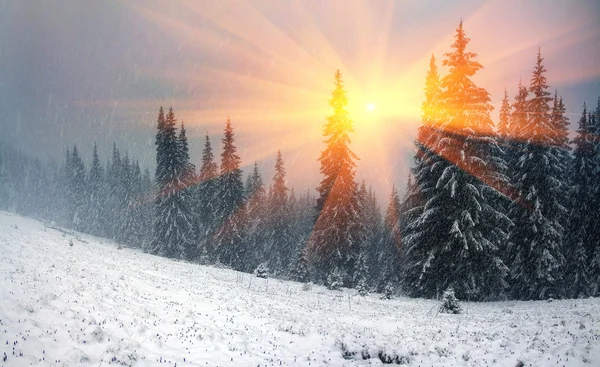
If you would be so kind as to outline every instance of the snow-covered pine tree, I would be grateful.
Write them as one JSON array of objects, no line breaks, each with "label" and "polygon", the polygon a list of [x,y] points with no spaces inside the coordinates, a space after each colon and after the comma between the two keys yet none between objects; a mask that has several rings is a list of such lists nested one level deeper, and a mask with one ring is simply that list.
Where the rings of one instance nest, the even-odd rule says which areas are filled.
[{"label": "snow-covered pine tree", "polygon": [[129,159],[128,153],[126,152],[120,163],[118,190],[118,198],[119,202],[118,213],[118,221],[117,230],[114,236],[115,241],[122,244],[133,245],[138,239],[135,232],[135,218],[133,214],[132,208],[134,204],[133,189],[133,177],[132,166]]},{"label": "snow-covered pine tree", "polygon": [[588,118],[588,112],[585,103],[574,142],[575,146],[573,159],[570,165],[570,185],[572,192],[570,205],[568,234],[565,239],[565,255],[566,259],[565,274],[565,289],[567,296],[576,298],[589,296],[593,292],[589,273],[593,256],[593,249],[594,239],[591,234],[594,219],[590,206],[594,201],[594,196],[597,183],[593,175],[594,163],[594,152],[592,127]]},{"label": "snow-covered pine tree", "polygon": [[305,283],[310,280],[310,274],[308,256],[306,248],[302,248],[297,254],[294,266],[291,272],[291,279],[296,281]]},{"label": "snow-covered pine tree", "polygon": [[514,223],[511,231],[508,252],[508,259],[511,272],[511,283],[513,297],[526,300],[533,299],[558,298],[562,297],[561,281],[563,274],[564,258],[562,253],[564,230],[560,222],[566,211],[563,205],[566,190],[560,157],[556,148],[557,143],[552,133],[553,129],[550,112],[550,95],[545,75],[546,70],[542,63],[541,53],[538,49],[537,60],[531,79],[530,91],[533,97],[527,101],[527,121],[522,131],[524,141],[520,148],[522,153],[513,169],[513,184],[515,191],[515,196],[510,208],[510,216]]},{"label": "snow-covered pine tree", "polygon": [[122,201],[120,196],[121,170],[121,159],[119,150],[117,148],[116,143],[113,143],[112,157],[107,165],[106,174],[106,178],[107,194],[105,216],[107,223],[106,233],[109,238],[115,239],[118,231],[120,218],[119,214],[122,205]]},{"label": "snow-covered pine tree", "polygon": [[410,294],[418,296],[434,297],[449,286],[453,286],[460,298],[478,300],[494,299],[502,295],[506,286],[505,277],[508,270],[500,258],[499,245],[506,240],[506,231],[509,221],[498,208],[497,200],[501,195],[498,191],[498,183],[506,179],[501,171],[505,168],[493,131],[494,127],[490,115],[492,108],[488,91],[473,84],[471,77],[483,66],[473,59],[477,54],[465,51],[469,40],[465,35],[461,21],[455,35],[454,52],[447,53],[443,64],[449,67],[449,74],[441,80],[441,120],[440,137],[433,147],[434,154],[441,156],[425,160],[426,165],[416,172],[417,184],[426,201],[419,217],[409,225],[410,232],[406,239],[408,249],[406,271]]},{"label": "snow-covered pine tree", "polygon": [[328,280],[335,281],[341,281],[345,286],[354,287],[353,279],[363,239],[364,231],[361,221],[361,211],[355,179],[355,170],[357,157],[348,147],[350,142],[349,133],[353,131],[352,123],[348,116],[346,106],[348,102],[340,71],[335,74],[334,89],[329,103],[333,110],[333,114],[328,117],[323,130],[327,146],[320,156],[322,180],[317,189],[319,196],[317,203],[318,216],[309,243],[310,255],[318,273],[318,280],[327,284]]},{"label": "snow-covered pine tree", "polygon": [[[590,206],[590,213],[600,213],[600,185],[597,184],[600,182],[600,96],[595,111],[588,114],[588,121],[593,133],[592,137],[593,149],[593,176],[595,179],[594,199]],[[588,254],[592,254],[590,270],[590,281],[592,285],[592,290],[591,295],[596,296],[600,296],[600,220],[595,220],[588,234],[590,241],[588,244]]]},{"label": "snow-covered pine tree", "polygon": [[503,204],[504,211],[507,211],[509,203],[509,198],[512,194],[511,183],[509,172],[510,163],[513,158],[518,153],[516,149],[516,135],[511,126],[511,112],[512,108],[509,99],[507,89],[504,90],[504,95],[499,113],[499,120],[497,126],[497,137],[498,143],[503,152],[503,156],[507,166],[506,172],[507,178],[504,182],[504,186],[499,188],[506,197]]},{"label": "snow-covered pine tree", "polygon": [[85,229],[87,233],[89,233],[95,236],[104,236],[106,228],[106,220],[105,216],[106,206],[106,189],[104,175],[104,171],[98,155],[97,146],[94,142],[92,161],[87,181],[88,192],[87,196],[86,225]]},{"label": "snow-covered pine tree", "polygon": [[504,95],[499,113],[499,120],[497,128],[499,136],[504,139],[508,139],[512,136],[510,123],[511,111],[511,107],[507,90],[505,87]]},{"label": "snow-covered pine tree", "polygon": [[269,200],[267,218],[267,229],[266,248],[268,252],[269,266],[276,274],[290,274],[295,247],[293,239],[293,227],[291,221],[290,207],[288,197],[288,189],[286,183],[286,173],[281,152],[278,149],[276,157],[275,171],[271,188],[271,193]]},{"label": "snow-covered pine tree", "polygon": [[187,162],[182,158],[181,145],[176,133],[176,120],[172,107],[165,118],[161,107],[159,112],[158,125],[158,130],[156,138],[157,152],[155,216],[153,227],[153,238],[150,244],[150,252],[163,256],[175,258],[186,258],[189,250],[194,243],[193,219],[190,210],[190,203],[185,201],[185,196],[181,192],[185,188],[182,178]]},{"label": "snow-covered pine tree", "polygon": [[386,211],[385,215],[384,228],[383,247],[377,260],[380,268],[379,275],[376,284],[376,291],[383,292],[386,285],[393,283],[396,284],[399,282],[401,275],[401,237],[402,235],[400,225],[401,205],[397,190],[395,186],[393,186]]},{"label": "snow-covered pine tree", "polygon": [[201,165],[198,177],[198,184],[195,189],[196,195],[195,201],[197,205],[197,239],[200,255],[204,261],[216,261],[216,254],[213,240],[217,222],[216,213],[218,206],[217,200],[218,180],[218,165],[215,163],[209,136],[206,134],[204,147],[202,153]]},{"label": "snow-covered pine tree", "polygon": [[75,145],[68,161],[69,180],[68,186],[69,192],[69,222],[72,228],[78,231],[82,231],[85,230],[85,214],[87,201],[86,200],[86,173],[84,164],[78,152],[77,146]]},{"label": "snow-covered pine tree", "polygon": [[361,219],[364,229],[363,243],[361,247],[361,251],[365,265],[370,271],[365,273],[366,279],[366,284],[376,284],[384,267],[380,261],[380,257],[383,250],[384,244],[383,223],[381,211],[372,187],[367,188],[364,180],[360,186],[358,193],[361,207]]},{"label": "snow-covered pine tree", "polygon": [[[412,169],[412,176],[409,172],[406,194],[402,202],[402,209],[400,213],[400,220],[401,232],[409,239],[412,233],[416,241],[420,235],[416,226],[412,226],[424,211],[426,203],[440,190],[436,187],[437,177],[431,168],[442,165],[448,165],[436,151],[439,139],[442,135],[441,125],[442,121],[441,114],[441,86],[434,55],[432,55],[425,83],[425,100],[422,104],[422,124],[419,128],[415,144],[416,152],[414,158],[415,165]],[[411,275],[418,276],[418,271],[415,267],[412,272],[404,272],[408,276],[403,279],[407,290],[413,289],[417,278],[411,280]],[[418,266],[420,255],[415,253],[404,265],[409,268],[412,264]],[[403,246],[401,255],[406,255],[409,247]],[[439,236],[438,240],[442,241],[443,235],[431,233],[430,235]],[[410,180],[414,175],[414,183]]]},{"label": "snow-covered pine tree", "polygon": [[178,194],[181,202],[180,213],[186,217],[180,219],[184,226],[182,230],[182,234],[185,239],[184,244],[184,255],[185,259],[190,260],[197,258],[198,256],[196,236],[196,224],[197,220],[194,212],[196,205],[195,200],[195,196],[193,192],[196,181],[195,165],[190,161],[189,148],[184,122],[182,121],[177,141],[178,155],[178,174],[180,185]]},{"label": "snow-covered pine tree", "polygon": [[252,171],[248,176],[246,189],[248,221],[249,225],[248,232],[248,250],[246,258],[249,269],[255,269],[259,264],[264,263],[272,273],[277,270],[268,262],[268,254],[266,241],[268,236],[266,232],[266,224],[267,196],[262,177],[256,161]]},{"label": "snow-covered pine tree", "polygon": [[237,270],[246,270],[246,254],[247,218],[243,183],[240,157],[236,153],[237,149],[234,144],[234,133],[229,116],[224,130],[223,145],[223,150],[221,154],[221,173],[218,185],[218,198],[217,219],[218,227],[215,238],[216,248],[219,261]]},{"label": "snow-covered pine tree", "polygon": [[355,288],[360,296],[366,296],[369,292],[369,288],[367,282],[367,275],[369,271],[365,258],[365,253],[361,252],[358,259],[355,273],[354,274],[354,280]]}]

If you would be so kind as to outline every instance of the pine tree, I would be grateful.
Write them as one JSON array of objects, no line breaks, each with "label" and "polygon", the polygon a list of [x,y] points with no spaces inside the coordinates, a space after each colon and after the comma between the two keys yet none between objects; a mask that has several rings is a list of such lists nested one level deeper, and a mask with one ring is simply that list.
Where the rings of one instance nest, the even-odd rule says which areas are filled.
[{"label": "pine tree", "polygon": [[290,209],[288,198],[288,189],[286,183],[286,173],[281,152],[278,150],[276,158],[274,177],[268,206],[267,223],[267,230],[266,247],[269,259],[269,268],[280,274],[289,274],[291,270],[292,258],[295,249],[295,245],[293,241],[293,232]]},{"label": "pine tree", "polygon": [[386,285],[392,283],[398,283],[400,279],[401,263],[401,249],[402,245],[401,240],[402,235],[401,230],[401,203],[396,189],[394,185],[385,214],[385,220],[384,225],[385,231],[383,243],[383,248],[379,255],[378,259],[381,269],[381,273],[377,282],[377,290],[382,293]]},{"label": "pine tree", "polygon": [[135,232],[135,218],[132,209],[134,204],[133,189],[133,173],[128,154],[126,152],[125,155],[121,161],[121,166],[119,171],[118,194],[118,199],[120,203],[118,211],[118,222],[117,231],[114,236],[116,242],[123,244],[133,245],[138,239]]},{"label": "pine tree", "polygon": [[180,218],[180,222],[184,223],[185,227],[182,231],[183,236],[186,240],[184,242],[184,257],[189,260],[195,259],[198,255],[196,241],[196,225],[197,219],[194,213],[194,210],[197,204],[194,202],[195,198],[193,191],[196,180],[195,167],[190,161],[189,148],[185,127],[182,120],[179,135],[177,139],[178,157],[178,175],[180,184],[180,188],[178,193],[181,202],[180,212],[186,218]]},{"label": "pine tree", "polygon": [[86,188],[86,174],[84,164],[78,152],[77,146],[74,146],[68,162],[69,180],[68,186],[69,192],[69,211],[70,209],[69,223],[71,223],[73,229],[80,231],[85,229]]},{"label": "pine tree", "polygon": [[591,128],[586,105],[584,103],[582,115],[580,119],[576,138],[574,139],[575,147],[573,160],[571,164],[571,180],[570,185],[573,189],[569,218],[570,222],[567,239],[568,250],[564,252],[567,258],[565,271],[568,296],[573,297],[585,297],[591,295],[592,291],[589,272],[591,264],[589,260],[593,258],[593,248],[589,246],[595,242],[591,234],[594,218],[590,216],[591,210],[590,206],[594,201],[594,190],[597,183],[593,176],[594,160],[593,132]]},{"label": "pine tree", "polygon": [[422,117],[422,124],[419,128],[416,142],[417,152],[415,159],[419,161],[432,154],[432,150],[435,148],[440,137],[441,120],[439,119],[440,113],[441,83],[434,55],[432,55],[430,61],[430,67],[426,77],[425,96],[425,100],[422,105],[423,116]]},{"label": "pine tree", "polygon": [[94,143],[92,161],[87,182],[88,190],[87,200],[86,227],[86,232],[96,236],[104,236],[106,228],[106,220],[105,216],[106,206],[106,189],[104,177],[104,172],[98,154],[96,143]]},{"label": "pine tree", "polygon": [[499,113],[498,134],[501,138],[507,140],[512,136],[511,131],[510,119],[511,115],[511,108],[510,104],[507,90],[505,88],[504,92],[504,96]]},{"label": "pine tree", "polygon": [[266,266],[268,266],[271,271],[275,270],[267,260],[268,252],[267,248],[269,247],[267,243],[266,225],[267,197],[261,173],[258,168],[258,164],[255,162],[252,172],[248,177],[248,181],[246,186],[247,208],[249,225],[248,244],[248,252],[246,259],[248,262],[249,269],[253,269],[260,264],[267,262]]},{"label": "pine tree", "polygon": [[376,284],[386,267],[382,261],[381,256],[385,246],[384,239],[383,221],[380,208],[377,202],[376,196],[371,187],[367,190],[365,181],[363,181],[358,192],[361,209],[361,222],[364,228],[364,239],[361,251],[365,265],[370,270],[365,275],[367,284]]},{"label": "pine tree", "polygon": [[465,35],[461,22],[455,35],[454,52],[447,53],[443,64],[451,70],[441,81],[441,109],[438,117],[442,122],[440,130],[441,137],[433,148],[435,155],[424,161],[425,165],[417,166],[416,177],[419,192],[426,198],[421,215],[409,225],[409,233],[406,237],[407,247],[407,278],[410,294],[417,296],[433,297],[451,285],[460,297],[480,300],[500,297],[506,287],[505,279],[507,268],[499,257],[499,246],[506,238],[507,219],[495,205],[499,196],[498,183],[506,179],[501,172],[505,167],[496,141],[493,137],[493,124],[490,117],[491,106],[488,91],[476,86],[470,78],[483,66],[472,59],[477,55],[465,50],[469,40]]},{"label": "pine tree", "polygon": [[302,248],[298,253],[296,257],[295,265],[291,272],[291,278],[296,281],[305,283],[309,281],[310,277],[308,255],[305,248]]},{"label": "pine tree", "polygon": [[156,137],[157,152],[155,218],[153,226],[153,238],[150,244],[149,252],[163,256],[177,258],[189,258],[195,239],[193,219],[190,210],[190,203],[185,201],[185,196],[182,192],[185,188],[183,176],[188,163],[182,157],[181,144],[176,134],[176,120],[172,107],[165,118],[161,107],[159,112],[158,123],[158,131]]},{"label": "pine tree", "polygon": [[[600,180],[600,98],[599,96],[597,106],[594,112],[588,115],[588,121],[592,132],[593,156],[593,176],[595,179],[594,199],[590,205],[590,213],[600,213],[600,185],[597,184]],[[596,220],[592,222],[588,236],[590,240],[587,245],[588,247],[587,253],[591,254],[590,277],[590,281],[592,285],[591,295],[596,296],[600,296],[600,221]]]},{"label": "pine tree", "polygon": [[202,154],[202,162],[198,177],[199,184],[196,187],[197,219],[197,234],[200,251],[204,260],[212,259],[214,261],[216,255],[214,251],[213,238],[217,223],[216,213],[218,206],[217,202],[218,166],[214,161],[214,157],[208,133],[205,138],[205,142]]},{"label": "pine tree", "polygon": [[245,245],[247,226],[246,207],[244,197],[244,190],[240,158],[236,153],[237,149],[234,144],[234,134],[229,116],[224,130],[223,145],[223,150],[221,154],[221,174],[218,186],[219,205],[217,209],[217,221],[219,225],[215,239],[219,261],[237,270],[246,270],[246,250]]},{"label": "pine tree", "polygon": [[108,237],[114,239],[117,235],[118,230],[120,223],[120,214],[122,206],[122,199],[120,195],[121,171],[121,159],[119,150],[117,148],[115,142],[113,145],[112,158],[107,166],[106,173],[107,196],[105,216],[107,223],[107,227],[106,232]]},{"label": "pine tree", "polygon": [[334,89],[329,104],[334,110],[332,115],[328,116],[323,130],[327,146],[320,156],[322,180],[318,188],[319,196],[317,203],[318,215],[313,232],[309,241],[309,248],[319,274],[319,281],[337,280],[341,277],[344,285],[352,287],[362,240],[363,229],[360,220],[361,211],[355,179],[356,156],[348,147],[350,142],[349,133],[353,131],[352,123],[345,108],[348,102],[339,70],[335,74]]},{"label": "pine tree", "polygon": [[185,189],[189,192],[189,188],[194,185],[196,181],[195,172],[195,168],[194,164],[190,162],[189,147],[184,123],[182,120],[178,140],[180,156],[179,158],[182,166],[180,176]]},{"label": "pine tree", "polygon": [[514,178],[515,198],[510,207],[510,215],[515,225],[511,231],[508,252],[511,271],[512,292],[514,297],[520,299],[544,299],[548,297],[562,297],[561,282],[564,259],[562,254],[563,230],[560,220],[564,214],[563,195],[566,190],[564,181],[559,180],[562,176],[560,158],[555,148],[558,143],[553,136],[549,103],[552,99],[549,93],[540,51],[538,51],[537,60],[533,73],[529,90],[533,97],[527,101],[528,109],[527,120],[524,130],[522,152],[514,168]]}]

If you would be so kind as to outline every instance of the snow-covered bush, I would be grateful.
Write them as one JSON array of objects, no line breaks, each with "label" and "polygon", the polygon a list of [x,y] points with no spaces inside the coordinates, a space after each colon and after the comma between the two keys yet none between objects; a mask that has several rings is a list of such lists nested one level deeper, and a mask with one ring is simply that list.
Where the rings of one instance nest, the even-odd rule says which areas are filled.
[{"label": "snow-covered bush", "polygon": [[393,298],[393,293],[394,289],[392,285],[388,283],[384,288],[383,292],[382,299],[387,299],[389,300]]},{"label": "snow-covered bush", "polygon": [[269,272],[268,267],[263,263],[262,263],[258,265],[259,266],[255,269],[254,273],[257,277],[262,278],[268,278]]},{"label": "snow-covered bush", "polygon": [[365,296],[368,294],[368,289],[364,281],[358,281],[360,282],[356,285],[356,289],[359,295],[364,297]]},{"label": "snow-covered bush", "polygon": [[444,293],[443,296],[442,303],[438,312],[445,313],[459,314],[462,312],[462,308],[458,300],[455,295],[453,288],[449,287]]},{"label": "snow-covered bush", "polygon": [[328,289],[333,290],[337,290],[341,288],[343,284],[343,277],[339,270],[335,269],[337,270],[332,271],[327,277],[327,283],[326,285]]}]

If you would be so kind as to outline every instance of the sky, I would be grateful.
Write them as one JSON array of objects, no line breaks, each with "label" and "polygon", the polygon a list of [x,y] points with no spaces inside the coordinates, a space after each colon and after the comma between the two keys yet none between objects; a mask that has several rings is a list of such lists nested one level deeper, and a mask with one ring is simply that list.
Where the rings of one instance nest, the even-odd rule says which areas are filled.
[{"label": "sky", "polygon": [[505,87],[513,99],[520,79],[528,85],[538,48],[542,50],[549,86],[565,99],[569,119],[576,123],[584,101],[594,106],[600,93],[600,3],[596,0],[520,0],[332,1],[312,0],[268,1],[48,0],[24,1],[0,0],[0,138],[38,157],[62,160],[66,146],[76,144],[89,163],[93,141],[97,142],[101,155],[106,159],[113,143],[149,169],[154,169],[154,138],[158,108],[173,106],[177,119],[186,123],[193,163],[199,165],[204,136],[209,134],[215,153],[220,154],[222,133],[227,116],[231,117],[245,174],[256,161],[270,184],[276,150],[281,149],[288,174],[288,185],[301,192],[313,191],[320,179],[318,157],[324,146],[321,128],[332,109],[328,106],[335,70],[341,70],[348,94],[350,118],[354,121],[351,149],[359,156],[357,179],[373,186],[383,205],[393,186],[404,188],[413,152],[413,143],[420,120],[424,83],[431,55],[435,55],[442,77],[446,71],[441,65],[461,18],[470,41],[469,47],[484,68],[472,79],[491,94],[495,120]]}]

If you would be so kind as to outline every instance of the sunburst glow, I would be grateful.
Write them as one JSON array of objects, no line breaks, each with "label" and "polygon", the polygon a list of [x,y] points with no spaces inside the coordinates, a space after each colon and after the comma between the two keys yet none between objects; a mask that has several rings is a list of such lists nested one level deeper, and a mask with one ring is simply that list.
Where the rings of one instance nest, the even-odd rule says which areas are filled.
[{"label": "sunburst glow", "polygon": [[[516,21],[509,31],[518,30],[519,38],[494,36],[494,42],[488,42],[490,22],[498,20],[497,14],[506,6],[514,7],[513,2],[492,1],[459,14],[446,22],[431,22],[425,31],[417,31],[426,20],[421,14],[406,23],[399,34],[397,18],[405,14],[418,14],[422,6],[416,3],[391,1],[371,2],[318,2],[308,1],[264,2],[244,1],[215,3],[209,6],[190,0],[171,3],[167,12],[154,2],[139,1],[123,2],[137,16],[160,31],[175,47],[169,50],[150,47],[145,51],[150,55],[163,55],[164,61],[135,69],[139,77],[154,80],[173,91],[168,100],[120,100],[116,113],[122,111],[129,116],[142,115],[152,124],[152,112],[159,104],[172,103],[189,127],[193,160],[199,153],[194,141],[206,132],[217,137],[228,114],[237,125],[239,141],[244,145],[243,162],[247,165],[273,158],[278,148],[294,163],[291,177],[302,189],[314,187],[316,177],[305,175],[307,171],[318,172],[316,161],[321,144],[321,126],[327,114],[332,72],[338,68],[343,72],[349,101],[348,109],[355,131],[351,137],[354,150],[361,160],[358,168],[359,180],[377,171],[380,182],[370,183],[388,192],[392,182],[404,180],[417,126],[420,122],[424,80],[430,55],[434,54],[441,60],[452,42],[454,26],[462,16],[484,68],[477,76],[479,82],[491,92],[493,104],[498,105],[506,81],[529,76],[530,59],[522,53],[558,39],[563,48],[571,47],[579,35],[596,35],[599,29],[588,27],[593,18],[589,17],[557,27],[552,25],[552,32],[525,31],[529,26],[526,19]],[[576,68],[582,76],[600,75],[597,66]],[[551,52],[560,52],[555,45]]]}]

